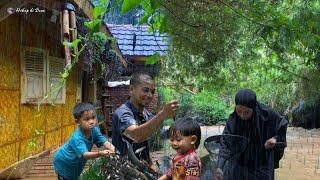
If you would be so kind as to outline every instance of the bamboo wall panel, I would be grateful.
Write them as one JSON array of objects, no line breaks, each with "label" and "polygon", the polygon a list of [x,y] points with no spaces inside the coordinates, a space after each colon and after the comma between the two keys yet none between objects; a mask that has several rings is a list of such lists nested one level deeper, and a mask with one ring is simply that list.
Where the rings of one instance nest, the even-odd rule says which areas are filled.
[{"label": "bamboo wall panel", "polygon": [[[8,17],[8,18],[0,22],[0,36],[3,43],[0,44],[0,46],[3,50],[8,51],[12,51],[16,53],[19,53],[19,46],[17,46],[19,42],[20,38],[20,36],[18,36],[20,33],[20,28],[19,30],[20,25],[19,18],[20,20],[20,16],[15,14]],[[18,42],[16,43],[11,43],[13,42]],[[17,28],[12,28],[15,27]]]},{"label": "bamboo wall panel", "polygon": [[[18,120],[19,114],[19,92],[15,91],[1,90],[0,88],[0,127],[1,131],[0,142],[0,146],[7,143],[16,141],[16,140],[19,136],[19,124]],[[0,75],[1,77],[1,73],[0,71]]]},{"label": "bamboo wall panel", "polygon": [[25,159],[26,158],[32,155],[34,155],[41,152],[45,150],[44,147],[44,138],[43,136],[39,136],[39,137],[32,138],[24,140],[20,142],[19,160]]},{"label": "bamboo wall panel", "polygon": [[[0,38],[2,43],[0,43],[0,47],[1,51],[0,56],[0,89],[12,89],[16,90],[20,87],[20,82],[19,78],[20,74],[19,67],[20,69],[19,62],[19,36],[19,28],[11,28],[14,27],[19,27],[19,17],[17,16],[13,16],[1,22],[0,23]],[[12,42],[17,42],[15,43],[10,43]]]},{"label": "bamboo wall panel", "polygon": [[75,125],[70,125],[68,126],[67,126],[61,129],[62,133],[62,138],[61,136],[62,143],[66,142],[70,137],[73,132],[74,132],[75,128],[77,128],[77,126]]},{"label": "bamboo wall panel", "polygon": [[76,94],[77,80],[77,75],[76,68],[73,70],[72,70],[67,80],[66,91],[67,94]]},{"label": "bamboo wall panel", "polygon": [[1,147],[0,150],[1,163],[0,164],[0,169],[2,169],[6,167],[11,164],[16,163],[14,162],[18,161],[19,145],[19,143],[14,143],[9,145]]},{"label": "bamboo wall panel", "polygon": [[31,138],[34,134],[35,136],[36,131],[45,131],[45,121],[46,113],[47,113],[44,107],[45,106],[38,106],[40,107],[38,111],[38,107],[35,105],[22,105],[20,108],[20,137],[23,138]]},{"label": "bamboo wall panel", "polygon": [[[19,76],[20,76],[18,69],[19,66],[15,63],[18,62],[14,59],[16,58],[8,58],[2,54],[0,52],[0,71],[2,75],[0,77],[0,89],[17,90],[19,89],[20,84],[20,80]],[[9,62],[10,61],[12,62]]]},{"label": "bamboo wall panel", "polygon": [[66,104],[64,106],[63,104],[62,117],[62,126],[63,126],[75,123],[75,121],[72,114],[74,106],[75,106],[76,101],[76,97],[75,95],[67,94]]},{"label": "bamboo wall panel", "polygon": [[52,147],[59,147],[57,146],[61,145],[61,129],[58,130],[46,133],[45,136],[45,149],[48,149]]},{"label": "bamboo wall panel", "polygon": [[45,119],[46,127],[46,132],[49,132],[56,129],[61,127],[62,115],[62,105],[58,105],[58,104],[54,106],[48,105],[46,107],[46,111],[45,109],[46,115]]}]

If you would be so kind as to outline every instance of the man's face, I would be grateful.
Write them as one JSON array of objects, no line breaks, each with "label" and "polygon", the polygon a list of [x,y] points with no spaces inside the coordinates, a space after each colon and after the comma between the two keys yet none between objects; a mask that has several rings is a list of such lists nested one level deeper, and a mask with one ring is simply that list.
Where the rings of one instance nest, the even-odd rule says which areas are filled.
[{"label": "man's face", "polygon": [[140,83],[139,83],[135,85],[131,85],[130,88],[131,97],[136,104],[137,105],[140,107],[145,107],[149,105],[153,98],[153,96],[155,92],[155,86],[152,80],[144,79],[145,78],[140,78]]}]

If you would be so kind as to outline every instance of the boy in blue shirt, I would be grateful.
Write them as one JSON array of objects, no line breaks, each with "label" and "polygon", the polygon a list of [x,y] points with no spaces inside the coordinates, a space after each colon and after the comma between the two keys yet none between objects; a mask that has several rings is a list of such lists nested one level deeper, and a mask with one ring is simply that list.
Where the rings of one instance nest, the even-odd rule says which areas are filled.
[{"label": "boy in blue shirt", "polygon": [[[96,115],[95,109],[93,105],[89,103],[78,103],[74,108],[73,115],[79,127],[72,135],[70,139],[57,151],[54,157],[54,166],[55,170],[58,175],[58,180],[76,180],[80,175],[86,163],[87,159],[94,159],[103,156],[107,156],[112,153],[115,153],[115,149],[113,145],[102,135],[99,129],[96,125],[97,124]],[[106,149],[101,151],[95,152],[90,152],[93,146],[95,143],[98,147],[103,145]]]}]

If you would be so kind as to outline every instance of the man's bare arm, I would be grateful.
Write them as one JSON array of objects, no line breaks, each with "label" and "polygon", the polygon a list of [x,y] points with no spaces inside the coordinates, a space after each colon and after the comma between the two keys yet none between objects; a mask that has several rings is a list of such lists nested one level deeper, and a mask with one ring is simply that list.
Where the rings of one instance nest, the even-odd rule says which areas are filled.
[{"label": "man's bare arm", "polygon": [[172,101],[168,103],[167,103],[163,109],[150,120],[143,124],[139,125],[134,125],[130,126],[125,130],[124,135],[132,139],[137,143],[142,142],[146,140],[150,137],[159,129],[163,122],[166,118],[171,118],[175,115],[179,105],[177,101]]}]

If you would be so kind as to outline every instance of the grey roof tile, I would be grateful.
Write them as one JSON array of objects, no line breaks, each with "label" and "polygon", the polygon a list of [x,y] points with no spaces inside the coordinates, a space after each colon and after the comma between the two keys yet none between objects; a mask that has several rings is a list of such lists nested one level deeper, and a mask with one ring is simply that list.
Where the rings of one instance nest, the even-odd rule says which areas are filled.
[{"label": "grey roof tile", "polygon": [[[168,36],[166,35],[159,35],[159,33],[149,33],[148,30],[149,27],[144,25],[142,26],[122,25],[118,25],[108,24],[107,26],[113,35],[117,40],[120,49],[124,55],[137,55],[148,56],[152,55],[156,52],[160,53],[161,55],[165,55],[168,49],[169,45],[168,40],[167,42]],[[134,34],[136,34],[136,40],[135,47],[133,50],[133,42]]]}]

